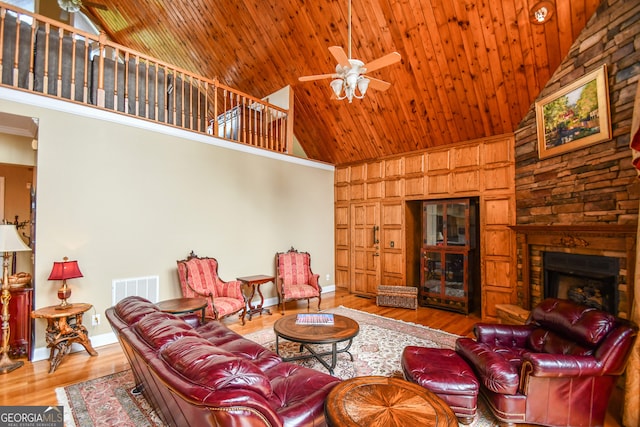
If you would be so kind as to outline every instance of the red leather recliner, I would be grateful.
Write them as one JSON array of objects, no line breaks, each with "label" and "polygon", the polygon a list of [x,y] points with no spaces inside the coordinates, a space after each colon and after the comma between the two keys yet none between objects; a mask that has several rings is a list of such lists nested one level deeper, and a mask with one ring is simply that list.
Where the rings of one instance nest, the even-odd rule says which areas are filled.
[{"label": "red leather recliner", "polygon": [[546,299],[533,309],[525,325],[513,325],[478,323],[475,328],[476,339],[461,338],[456,341],[456,351],[474,370],[481,384],[481,391],[497,419],[506,424],[524,423],[554,426],[603,426],[611,392],[616,380],[623,372],[639,329],[635,324],[602,311],[559,299]]}]

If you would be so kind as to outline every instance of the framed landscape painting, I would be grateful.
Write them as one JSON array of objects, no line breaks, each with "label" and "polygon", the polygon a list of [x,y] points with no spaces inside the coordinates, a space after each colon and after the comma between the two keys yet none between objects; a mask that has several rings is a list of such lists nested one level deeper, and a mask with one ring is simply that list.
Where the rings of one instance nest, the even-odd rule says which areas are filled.
[{"label": "framed landscape painting", "polygon": [[577,80],[571,84],[535,103],[539,159],[545,158],[557,155],[606,140],[611,138],[607,76],[606,64],[598,69]]}]

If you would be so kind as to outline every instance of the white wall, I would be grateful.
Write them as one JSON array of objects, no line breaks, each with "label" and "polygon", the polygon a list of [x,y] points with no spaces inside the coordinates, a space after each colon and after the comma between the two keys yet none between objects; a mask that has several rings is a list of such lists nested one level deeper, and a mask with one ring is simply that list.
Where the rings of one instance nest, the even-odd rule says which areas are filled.
[{"label": "white wall", "polygon": [[[176,260],[185,258],[192,249],[199,255],[218,258],[221,277],[225,280],[252,274],[274,274],[274,253],[294,248],[311,252],[313,271],[321,275],[321,284],[330,286],[334,284],[333,166],[277,154],[141,121],[102,111],[7,89],[0,89],[0,111],[39,118],[36,195],[37,201],[35,271],[35,308],[58,304],[56,290],[61,285],[47,280],[53,262],[64,258],[76,259],[85,277],[68,281],[72,289],[70,301],[92,303],[97,314],[111,306],[111,284],[113,279],[159,275],[161,299],[180,297],[176,269]],[[84,320],[92,337],[107,334],[111,331],[105,319],[96,327],[91,326],[89,311]],[[36,345],[41,351],[44,345],[45,322],[36,322]],[[268,299],[277,295],[270,283],[262,289]]]}]

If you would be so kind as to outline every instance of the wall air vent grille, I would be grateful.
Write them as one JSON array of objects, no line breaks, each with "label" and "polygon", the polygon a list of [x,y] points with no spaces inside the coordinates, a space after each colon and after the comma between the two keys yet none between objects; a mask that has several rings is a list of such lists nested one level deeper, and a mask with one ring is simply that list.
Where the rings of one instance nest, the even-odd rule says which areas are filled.
[{"label": "wall air vent grille", "polygon": [[159,276],[147,276],[149,277],[144,277],[121,279],[114,279],[112,282],[112,304],[114,305],[124,298],[130,296],[139,296],[147,299],[154,303],[158,302],[159,292]]}]

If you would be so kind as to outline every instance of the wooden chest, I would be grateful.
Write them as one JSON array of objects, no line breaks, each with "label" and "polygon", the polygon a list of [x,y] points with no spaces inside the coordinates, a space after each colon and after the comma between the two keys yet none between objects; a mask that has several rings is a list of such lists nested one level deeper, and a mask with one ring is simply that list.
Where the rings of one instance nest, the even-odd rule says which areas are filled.
[{"label": "wooden chest", "polygon": [[417,295],[418,291],[417,287],[409,286],[387,286],[379,285],[376,301],[377,306],[385,306],[402,308],[417,309],[418,306],[417,301]]}]

